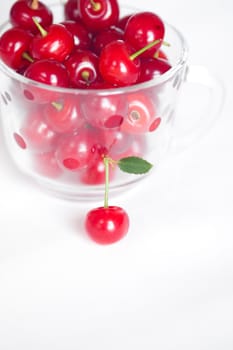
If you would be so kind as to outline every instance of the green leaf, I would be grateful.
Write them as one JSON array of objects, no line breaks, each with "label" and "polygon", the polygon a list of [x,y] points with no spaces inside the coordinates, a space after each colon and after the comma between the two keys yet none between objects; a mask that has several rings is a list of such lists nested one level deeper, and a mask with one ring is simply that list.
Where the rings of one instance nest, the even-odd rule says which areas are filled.
[{"label": "green leaf", "polygon": [[125,172],[133,174],[144,174],[148,172],[153,166],[152,164],[145,160],[139,157],[131,156],[130,157],[126,157],[119,160],[117,163],[120,169]]}]

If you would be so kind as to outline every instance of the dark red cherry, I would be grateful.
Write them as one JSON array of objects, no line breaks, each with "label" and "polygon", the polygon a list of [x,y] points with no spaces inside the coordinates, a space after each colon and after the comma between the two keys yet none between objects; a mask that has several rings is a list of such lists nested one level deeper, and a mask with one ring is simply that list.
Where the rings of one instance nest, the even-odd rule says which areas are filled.
[{"label": "dark red cherry", "polygon": [[94,52],[98,55],[100,54],[103,48],[104,47],[109,43],[116,40],[122,40],[123,38],[124,32],[119,28],[115,27],[111,27],[107,29],[105,29],[95,34],[92,40],[92,48]]},{"label": "dark red cherry", "polygon": [[68,31],[72,34],[74,42],[74,49],[89,49],[91,46],[91,37],[89,32],[88,31],[81,22],[77,22],[72,20],[67,20],[60,23],[65,26]]},{"label": "dark red cherry", "polygon": [[93,32],[101,30],[117,24],[119,17],[119,6],[117,0],[78,0],[78,6],[81,19],[86,26]]},{"label": "dark red cherry", "polygon": [[74,40],[72,34],[61,24],[53,24],[48,28],[48,32],[39,26],[40,33],[36,36],[35,36],[31,42],[30,48],[30,52],[34,59],[53,59],[57,61],[63,62],[68,56],[72,51],[74,47]]},{"label": "dark red cherry", "polygon": [[28,51],[33,35],[23,29],[14,27],[9,29],[3,33],[0,39],[0,57],[4,63],[14,69],[19,70],[23,68],[29,64],[29,60]]},{"label": "dark red cherry", "polygon": [[154,55],[159,49],[162,44],[164,38],[165,32],[165,28],[164,24],[162,20],[159,16],[154,13],[150,12],[140,12],[133,15],[129,18],[125,27],[125,40],[137,51],[146,46],[150,43],[154,42],[156,40],[160,40],[158,44],[147,50],[141,56],[148,57],[153,57]]},{"label": "dark red cherry", "polygon": [[99,67],[100,73],[104,80],[114,85],[119,86],[124,86],[131,85],[137,82],[140,70],[140,61],[137,57],[133,59],[133,55],[135,51],[129,44],[121,40],[116,40],[118,41],[113,41],[105,46],[102,51],[100,55],[99,63]]},{"label": "dark red cherry", "polygon": [[138,83],[148,81],[154,78],[159,75],[163,74],[168,71],[171,67],[170,63],[166,60],[162,59],[148,58],[145,58],[141,59],[141,67],[139,76],[138,81]]},{"label": "dark red cherry", "polygon": [[64,5],[64,11],[65,19],[67,20],[80,21],[80,18],[78,6],[78,1],[76,0],[67,0],[65,4]]},{"label": "dark red cherry", "polygon": [[89,50],[77,50],[65,61],[65,65],[69,73],[71,86],[79,88],[84,88],[89,86],[97,80],[99,75],[98,67],[99,63],[99,57]]},{"label": "dark red cherry", "polygon": [[45,28],[52,24],[53,20],[53,16],[52,12],[47,5],[37,0],[19,0],[15,1],[10,10],[10,21],[14,26],[18,26],[25,29],[35,33],[38,32],[33,21],[34,16],[40,24]]}]

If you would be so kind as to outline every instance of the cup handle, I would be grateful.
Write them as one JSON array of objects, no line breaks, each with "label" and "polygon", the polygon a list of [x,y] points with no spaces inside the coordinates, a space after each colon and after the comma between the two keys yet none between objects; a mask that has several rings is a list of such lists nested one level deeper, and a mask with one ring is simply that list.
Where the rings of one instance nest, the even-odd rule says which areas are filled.
[{"label": "cup handle", "polygon": [[185,75],[183,87],[181,89],[173,126],[173,133],[170,146],[169,153],[179,153],[195,143],[206,134],[215,123],[216,120],[220,117],[225,95],[225,90],[222,81],[204,66],[200,65],[191,65],[187,67],[187,71]]}]

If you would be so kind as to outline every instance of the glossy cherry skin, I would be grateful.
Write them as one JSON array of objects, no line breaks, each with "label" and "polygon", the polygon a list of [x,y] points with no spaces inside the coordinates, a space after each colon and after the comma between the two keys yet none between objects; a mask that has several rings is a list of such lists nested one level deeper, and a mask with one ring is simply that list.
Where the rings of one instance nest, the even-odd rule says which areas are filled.
[{"label": "glossy cherry skin", "polygon": [[110,206],[106,208],[104,207],[100,207],[90,210],[86,216],[85,225],[86,230],[90,238],[94,241],[99,244],[105,245],[114,243],[120,240],[127,234],[129,227],[129,219],[128,215],[125,210],[120,207],[116,206]]},{"label": "glossy cherry skin", "polygon": [[42,26],[46,28],[52,24],[53,20],[53,15],[51,9],[43,3],[39,1],[37,7],[33,8],[32,4],[32,0],[17,0],[12,6],[10,10],[10,20],[13,25],[35,33],[38,31],[33,20],[34,16]]},{"label": "glossy cherry skin", "polygon": [[57,141],[57,135],[45,121],[42,116],[39,109],[32,112],[28,115],[23,124],[20,131],[26,143],[28,149],[43,152],[52,150],[55,146]]},{"label": "glossy cherry skin", "polygon": [[119,19],[118,24],[117,22],[117,27],[123,30],[124,31],[129,18],[135,13],[131,13],[133,14],[129,14],[124,16],[120,18]]},{"label": "glossy cherry skin", "polygon": [[91,31],[95,32],[109,27],[117,24],[119,17],[119,6],[117,0],[78,0],[78,6],[81,19],[87,28]]},{"label": "glossy cherry skin", "polygon": [[125,42],[121,40],[111,42],[104,47],[100,55],[99,62],[99,67],[100,73],[104,80],[116,86],[126,86],[131,85],[137,82],[140,70],[140,60],[136,57],[135,59],[131,59],[131,56],[135,51],[130,45]]},{"label": "glossy cherry skin", "polygon": [[60,62],[64,61],[72,51],[74,47],[74,42],[73,35],[61,24],[52,24],[49,28],[46,35],[39,34],[33,38],[31,42],[30,49],[31,56],[35,59],[53,59]]},{"label": "glossy cherry skin", "polygon": [[165,32],[165,28],[164,24],[162,20],[159,16],[154,13],[150,12],[139,12],[130,17],[125,27],[125,40],[137,51],[156,40],[162,40],[158,44],[147,50],[141,55],[144,57],[153,57],[158,50],[161,46],[164,38]]},{"label": "glossy cherry skin", "polygon": [[64,5],[64,11],[65,19],[67,20],[80,21],[80,16],[78,6],[78,1],[76,0],[67,0]]},{"label": "glossy cherry skin", "polygon": [[50,103],[45,105],[43,109],[42,113],[46,121],[55,132],[62,133],[73,132],[78,129],[82,127],[84,123],[84,119],[82,116],[80,109],[80,104],[77,97],[75,98],[68,96],[64,96],[64,98]]},{"label": "glossy cherry skin", "polygon": [[98,55],[100,54],[103,48],[104,47],[111,42],[117,40],[122,40],[123,38],[124,33],[120,28],[114,27],[110,27],[99,32],[94,35],[92,41],[92,50]]},{"label": "glossy cherry skin", "polygon": [[91,36],[88,31],[81,22],[78,22],[70,20],[67,20],[60,23],[60,24],[64,25],[68,31],[72,34],[74,42],[74,50],[79,49],[89,49],[91,46]]},{"label": "glossy cherry skin", "polygon": [[77,171],[84,168],[88,166],[95,157],[96,155],[96,146],[95,148],[96,141],[91,130],[83,129],[72,135],[65,135],[59,142],[56,153],[56,158],[59,164],[64,170],[73,171]]},{"label": "glossy cherry skin", "polygon": [[99,60],[98,56],[93,53],[92,51],[88,50],[80,50],[75,51],[64,63],[69,73],[70,79],[70,83],[72,87],[80,88],[84,88],[89,86],[97,80],[99,75],[99,70],[98,68],[99,64]]},{"label": "glossy cherry skin", "polygon": [[145,58],[141,59],[141,67],[139,76],[138,81],[138,83],[145,82],[151,80],[156,77],[156,76],[161,75],[168,71],[171,67],[170,63],[167,60],[158,58],[157,59],[153,58]]},{"label": "glossy cherry skin", "polygon": [[[65,67],[62,63],[51,60],[41,60],[37,61],[28,66],[24,73],[24,76],[32,80],[48,85],[56,87],[69,87],[69,77],[67,71]],[[46,88],[34,86],[35,85],[22,84],[23,93],[26,99],[33,102],[42,103],[52,102],[58,100],[60,97],[60,93],[52,90],[47,90]]]},{"label": "glossy cherry skin", "polygon": [[23,29],[19,28],[10,28],[1,35],[0,40],[0,56],[3,62],[13,69],[18,70],[26,66],[31,62],[25,59],[23,55],[28,52],[28,51],[33,35]]},{"label": "glossy cherry skin", "polygon": [[136,134],[143,133],[150,131],[151,125],[153,125],[156,115],[155,106],[151,98],[145,94],[141,93],[131,93],[133,94],[128,94],[127,98],[128,108],[128,113],[121,126],[121,130],[125,132],[134,133]]}]

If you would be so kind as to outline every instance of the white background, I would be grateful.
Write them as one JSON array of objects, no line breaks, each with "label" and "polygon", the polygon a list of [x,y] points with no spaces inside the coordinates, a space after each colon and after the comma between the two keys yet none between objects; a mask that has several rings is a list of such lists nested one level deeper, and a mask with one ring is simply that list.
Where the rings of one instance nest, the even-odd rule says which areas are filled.
[{"label": "white background", "polygon": [[[145,4],[145,9],[152,9],[183,32],[190,46],[190,63],[204,65],[221,77],[226,89],[226,98],[221,116],[206,136],[185,151],[161,164],[156,174],[133,191],[116,198],[112,204],[122,205],[129,213],[131,220],[130,232],[127,237],[115,245],[104,247],[94,244],[87,238],[82,225],[86,212],[98,203],[87,204],[71,203],[50,197],[24,179],[13,166],[8,156],[0,131],[0,350],[7,350],[91,350],[95,349],[108,350],[175,349],[184,350],[233,350],[233,131],[233,74],[232,65],[233,5],[232,0],[183,1],[159,0],[152,2],[135,1],[134,6],[140,6],[140,2]],[[1,1],[0,20],[6,19],[12,1]]]}]

